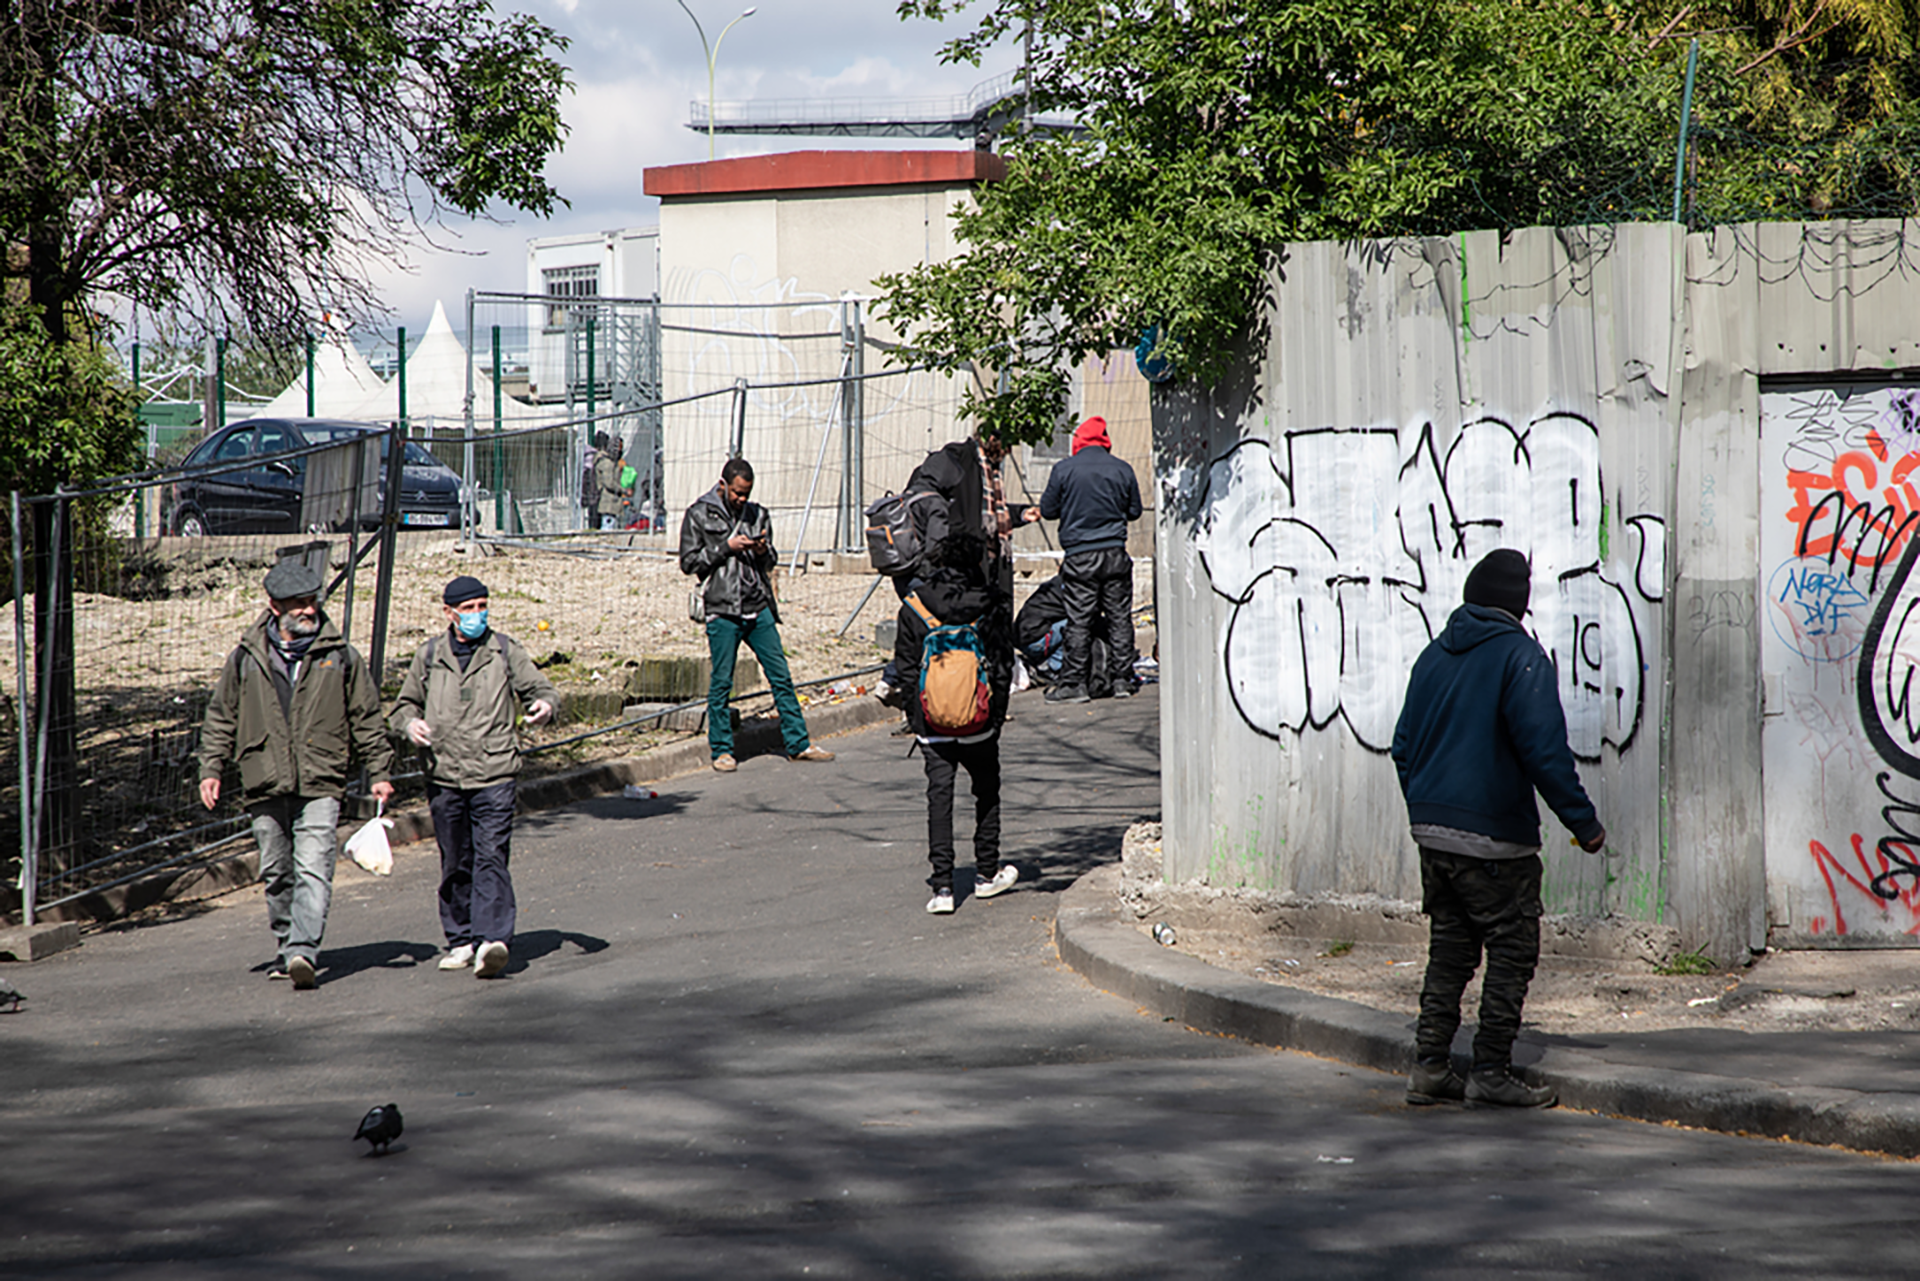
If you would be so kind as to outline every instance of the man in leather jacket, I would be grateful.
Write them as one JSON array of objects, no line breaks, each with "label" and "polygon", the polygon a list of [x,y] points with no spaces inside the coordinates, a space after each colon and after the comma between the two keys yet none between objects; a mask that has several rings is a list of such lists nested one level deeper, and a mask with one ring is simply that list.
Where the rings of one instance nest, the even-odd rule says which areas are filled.
[{"label": "man in leather jacket", "polygon": [[711,662],[708,708],[708,733],[713,769],[732,773],[737,767],[729,706],[738,647],[744,641],[754,652],[773,692],[786,756],[795,761],[817,762],[832,761],[834,754],[811,744],[778,631],[778,616],[771,575],[777,562],[769,516],[762,507],[749,501],[754,479],[752,467],[742,458],[732,458],[724,465],[719,484],[696,500],[683,516],[680,546],[681,571],[701,579]]}]

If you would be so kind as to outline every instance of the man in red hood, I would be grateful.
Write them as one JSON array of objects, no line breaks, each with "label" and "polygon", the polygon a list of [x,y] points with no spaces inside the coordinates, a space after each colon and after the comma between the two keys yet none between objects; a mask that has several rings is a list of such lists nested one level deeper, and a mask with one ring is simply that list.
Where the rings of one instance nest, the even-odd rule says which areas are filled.
[{"label": "man in red hood", "polygon": [[1142,515],[1143,507],[1137,479],[1129,464],[1112,456],[1105,419],[1092,415],[1074,431],[1071,458],[1054,466],[1040,503],[1041,517],[1059,522],[1059,541],[1065,554],[1061,574],[1068,623],[1060,679],[1046,694],[1047,702],[1088,702],[1088,673],[1094,617],[1104,616],[1106,649],[1116,698],[1136,693],[1134,635],[1131,619],[1132,562],[1126,551],[1127,525]]}]

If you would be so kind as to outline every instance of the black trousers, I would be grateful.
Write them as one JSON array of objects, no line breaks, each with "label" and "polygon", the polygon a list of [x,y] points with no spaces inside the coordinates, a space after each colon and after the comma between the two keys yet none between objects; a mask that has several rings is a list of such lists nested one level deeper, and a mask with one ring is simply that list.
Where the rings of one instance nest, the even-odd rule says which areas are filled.
[{"label": "black trousers", "polygon": [[1429,1061],[1446,1059],[1461,1022],[1460,1000],[1484,953],[1487,965],[1472,1056],[1475,1070],[1506,1069],[1521,1023],[1522,1006],[1539,958],[1542,864],[1538,854],[1510,860],[1486,860],[1421,848],[1423,908],[1430,918],[1429,958],[1421,998],[1416,1040],[1416,1058]]},{"label": "black trousers", "polygon": [[443,788],[429,781],[427,792],[443,869],[438,893],[440,915],[449,948],[493,942],[512,943],[516,921],[516,903],[509,871],[511,830],[517,802],[517,782],[510,780],[480,789]]},{"label": "black trousers", "polygon": [[1135,653],[1131,608],[1132,600],[1132,562],[1124,548],[1110,548],[1094,551],[1068,553],[1063,560],[1061,575],[1067,624],[1060,684],[1084,688],[1088,684],[1093,621],[1097,615],[1104,617],[1106,652],[1110,675],[1116,687],[1133,685]]},{"label": "black trousers", "polygon": [[973,849],[977,879],[991,879],[999,869],[1001,769],[999,755],[999,736],[997,732],[992,737],[971,744],[952,741],[920,744],[927,781],[929,858],[932,869],[927,882],[935,891],[952,888],[955,853],[953,816],[956,770],[964,767],[968,774],[975,803]]}]

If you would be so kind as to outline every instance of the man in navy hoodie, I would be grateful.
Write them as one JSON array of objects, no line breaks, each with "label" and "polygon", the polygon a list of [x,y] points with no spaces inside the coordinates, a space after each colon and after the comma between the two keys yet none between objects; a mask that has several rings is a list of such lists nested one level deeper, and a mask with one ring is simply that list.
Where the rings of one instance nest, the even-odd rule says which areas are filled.
[{"label": "man in navy hoodie", "polygon": [[1126,698],[1136,692],[1134,637],[1131,614],[1133,565],[1126,549],[1128,523],[1142,516],[1143,506],[1137,478],[1129,463],[1113,457],[1104,417],[1088,417],[1074,432],[1070,459],[1053,467],[1038,509],[1042,518],[1059,521],[1059,540],[1064,553],[1061,574],[1067,618],[1064,659],[1059,679],[1045,695],[1048,702],[1078,703],[1088,701],[1093,622],[1104,618],[1106,651],[1114,697]]},{"label": "man in navy hoodie", "polygon": [[[1607,837],[1575,769],[1553,663],[1520,624],[1530,597],[1530,568],[1520,552],[1502,548],[1487,555],[1469,573],[1461,605],[1414,665],[1391,747],[1421,860],[1424,910],[1430,918],[1430,946],[1416,1035],[1416,1061],[1406,1098],[1415,1105],[1460,1099],[1495,1106],[1548,1107],[1558,1101],[1553,1088],[1526,1084],[1510,1075],[1511,1048],[1520,1028],[1522,1005],[1538,960],[1542,869],[1536,789],[1588,853],[1601,850]],[[1487,964],[1470,1072],[1464,1081],[1451,1067],[1450,1048],[1461,1021],[1460,1000],[1484,952]]]}]

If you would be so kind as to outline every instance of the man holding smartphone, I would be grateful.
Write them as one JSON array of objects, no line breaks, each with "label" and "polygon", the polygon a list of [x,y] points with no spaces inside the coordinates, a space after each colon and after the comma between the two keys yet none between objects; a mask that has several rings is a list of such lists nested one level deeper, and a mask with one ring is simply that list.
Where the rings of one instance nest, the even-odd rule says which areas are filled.
[{"label": "man holding smartphone", "polygon": [[772,690],[780,721],[784,751],[791,761],[830,762],[835,754],[812,745],[784,654],[771,576],[777,560],[766,509],[749,501],[754,481],[753,468],[738,456],[724,464],[719,484],[691,504],[683,519],[680,546],[680,568],[701,580],[711,661],[708,732],[713,769],[724,773],[737,770],[729,705],[738,648],[743,641],[753,650]]}]

